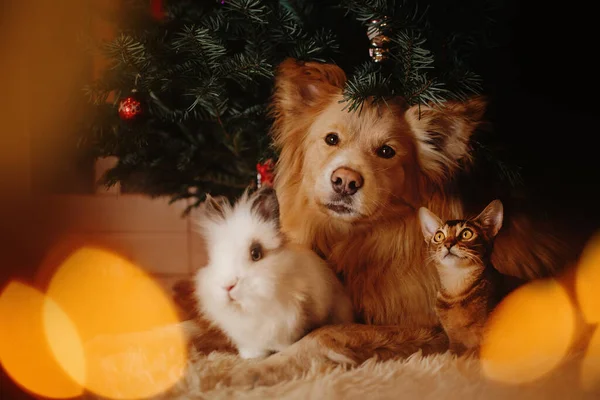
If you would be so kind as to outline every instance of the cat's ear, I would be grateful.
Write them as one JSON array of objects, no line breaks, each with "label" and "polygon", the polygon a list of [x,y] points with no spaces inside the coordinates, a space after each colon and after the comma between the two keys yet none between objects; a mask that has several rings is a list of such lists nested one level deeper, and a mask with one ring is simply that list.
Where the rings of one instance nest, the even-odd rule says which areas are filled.
[{"label": "cat's ear", "polygon": [[471,159],[471,136],[482,122],[486,106],[486,100],[479,95],[463,101],[447,101],[439,105],[414,105],[407,110],[405,116],[415,137],[419,164],[424,174],[432,181],[440,184],[453,177],[460,168],[468,166]]},{"label": "cat's ear", "polygon": [[421,207],[418,212],[418,215],[423,235],[426,242],[430,241],[437,230],[442,226],[442,222],[440,218],[428,209],[424,207]]},{"label": "cat's ear", "polygon": [[254,193],[251,199],[251,209],[266,221],[274,222],[279,230],[280,224],[280,210],[276,192],[272,187],[266,186]]},{"label": "cat's ear", "polygon": [[224,196],[220,196],[214,197],[207,193],[205,202],[203,204],[203,214],[208,220],[215,221],[223,220],[225,218],[226,210],[230,207],[230,203],[228,199]]},{"label": "cat's ear", "polygon": [[498,233],[502,226],[503,222],[503,203],[499,200],[493,200],[476,218],[476,220],[486,231],[491,238],[495,237]]}]

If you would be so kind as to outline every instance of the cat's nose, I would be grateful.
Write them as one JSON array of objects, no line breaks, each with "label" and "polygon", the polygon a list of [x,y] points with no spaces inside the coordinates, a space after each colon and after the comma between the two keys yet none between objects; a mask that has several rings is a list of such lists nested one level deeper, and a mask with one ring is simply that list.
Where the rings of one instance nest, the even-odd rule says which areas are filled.
[{"label": "cat's nose", "polygon": [[455,243],[453,241],[449,241],[444,243],[444,246],[449,250],[453,247]]}]

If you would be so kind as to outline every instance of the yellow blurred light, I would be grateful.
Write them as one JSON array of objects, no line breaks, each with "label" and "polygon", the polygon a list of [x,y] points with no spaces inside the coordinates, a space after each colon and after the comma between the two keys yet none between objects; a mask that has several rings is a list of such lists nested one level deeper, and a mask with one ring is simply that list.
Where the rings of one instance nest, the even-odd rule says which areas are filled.
[{"label": "yellow blurred light", "polygon": [[[115,399],[129,399],[150,397],[167,390],[183,376],[187,358],[185,337],[179,327],[177,314],[169,298],[151,278],[127,260],[110,252],[98,248],[84,247],[73,253],[58,269],[51,280],[47,293],[69,316],[74,323],[85,347],[85,373],[80,372],[80,365],[66,352],[58,348],[54,352],[61,366],[75,379],[90,391],[105,397]],[[164,326],[174,327],[165,331]]]},{"label": "yellow blurred light", "polygon": [[[83,394],[82,386],[65,373],[55,358],[53,350],[58,349],[61,353],[70,355],[68,362],[74,371],[82,364],[82,347],[73,323],[60,307],[44,294],[33,288],[17,281],[10,282],[0,296],[0,357],[0,361],[9,376],[27,391],[49,398],[71,398]],[[51,338],[55,344],[49,346],[44,329],[44,319],[51,328]]]},{"label": "yellow blurred light", "polygon": [[600,234],[589,242],[584,251],[576,271],[576,279],[575,283],[577,299],[581,310],[585,318],[588,323],[600,323]]},{"label": "yellow blurred light", "polygon": [[598,291],[600,287],[600,235],[596,235],[588,244],[584,250],[576,272],[575,289],[578,302],[583,315],[586,321],[590,324],[596,324],[595,330],[589,342],[582,361],[580,381],[585,390],[593,390],[600,389],[600,292]]},{"label": "yellow blurred light", "polygon": [[482,369],[485,376],[493,380],[510,384],[519,384],[533,381],[553,370],[564,358],[573,340],[575,331],[575,313],[567,293],[556,280],[540,280],[529,283],[513,292],[497,307],[487,324],[480,352]]},{"label": "yellow blurred light", "polygon": [[84,351],[81,339],[74,324],[66,313],[49,297],[45,295],[45,299],[42,312],[44,332],[46,340],[56,360],[61,366],[63,370],[76,382],[83,386],[86,372]]},{"label": "yellow blurred light", "polygon": [[597,326],[589,343],[582,362],[580,379],[583,389],[589,391],[600,390],[600,326]]}]

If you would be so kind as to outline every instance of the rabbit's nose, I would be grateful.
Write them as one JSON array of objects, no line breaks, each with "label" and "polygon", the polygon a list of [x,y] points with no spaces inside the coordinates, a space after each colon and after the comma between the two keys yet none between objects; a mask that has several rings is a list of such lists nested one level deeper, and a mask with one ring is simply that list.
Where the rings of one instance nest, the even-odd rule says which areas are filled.
[{"label": "rabbit's nose", "polygon": [[227,292],[230,292],[237,284],[237,280],[231,284],[228,284],[225,286],[224,287]]}]

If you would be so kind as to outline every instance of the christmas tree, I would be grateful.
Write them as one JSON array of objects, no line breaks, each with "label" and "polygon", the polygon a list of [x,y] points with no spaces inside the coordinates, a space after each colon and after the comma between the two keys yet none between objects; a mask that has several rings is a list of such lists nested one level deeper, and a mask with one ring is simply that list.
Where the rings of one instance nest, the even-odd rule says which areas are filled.
[{"label": "christmas tree", "polygon": [[[117,156],[118,164],[105,175],[104,184],[120,182],[150,195],[170,195],[174,200],[189,197],[202,201],[206,193],[235,196],[255,180],[257,163],[276,158],[269,139],[270,120],[268,109],[276,66],[286,58],[337,63],[348,73],[344,94],[347,112],[359,112],[364,102],[384,101],[391,96],[403,96],[410,104],[439,103],[447,99],[462,99],[481,91],[481,81],[471,62],[473,54],[492,45],[495,2],[479,0],[444,1],[388,0],[177,0],[157,1],[129,0],[121,11],[120,32],[115,39],[99,46],[112,64],[102,78],[85,88],[94,106],[94,114],[82,142],[100,156]],[[488,146],[482,143],[477,149],[490,154]],[[509,173],[499,160],[495,160],[502,172]]]}]

